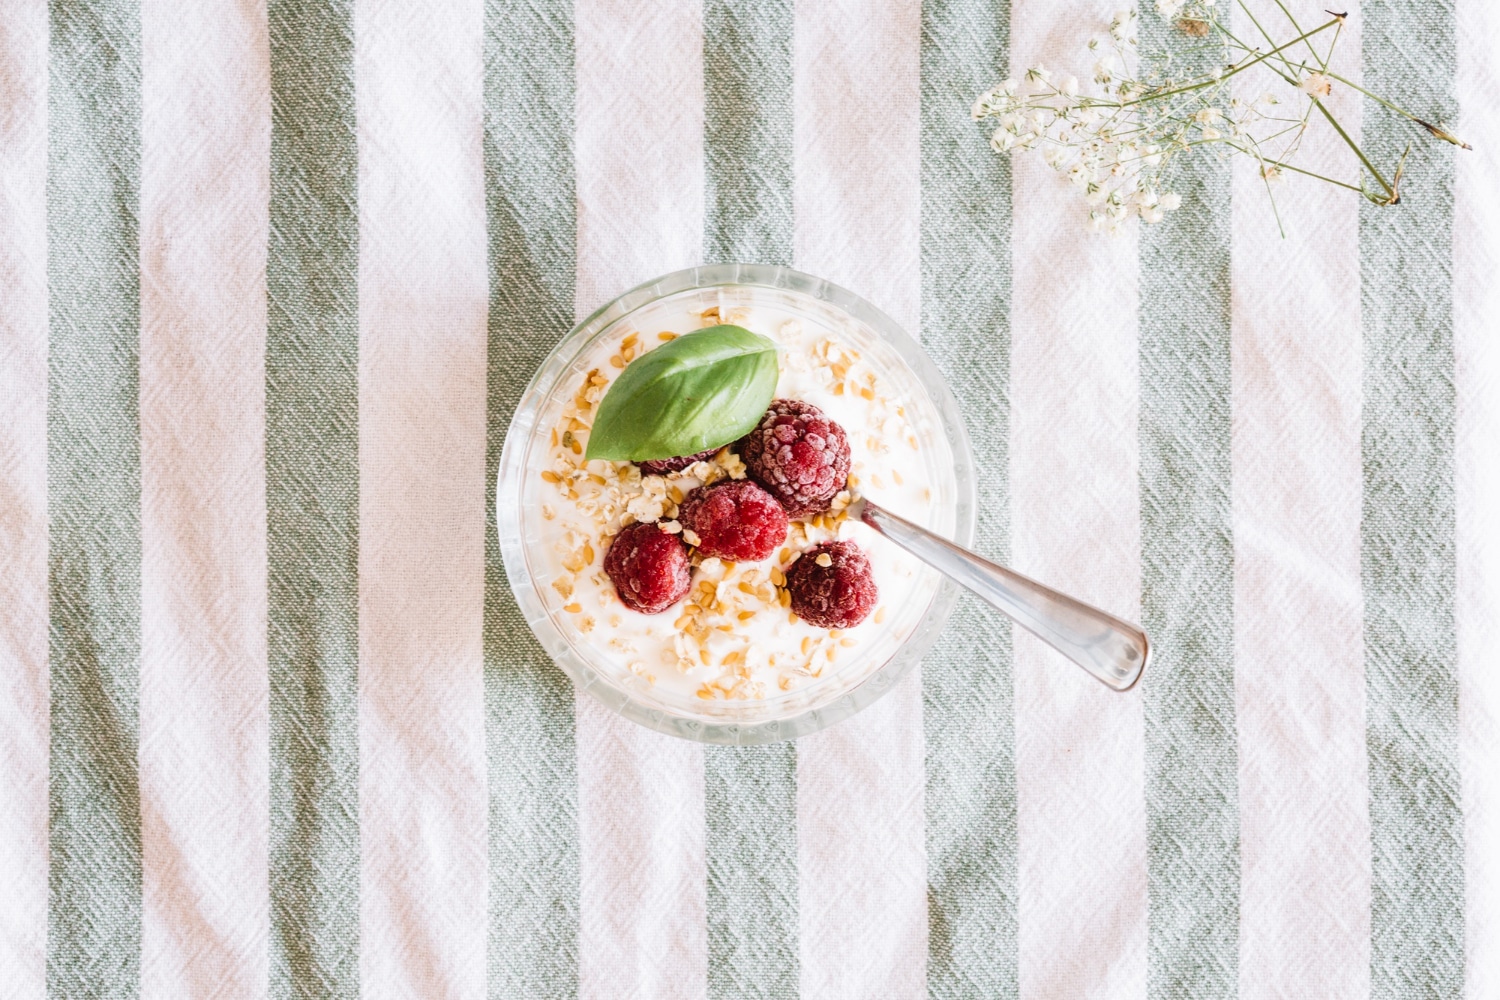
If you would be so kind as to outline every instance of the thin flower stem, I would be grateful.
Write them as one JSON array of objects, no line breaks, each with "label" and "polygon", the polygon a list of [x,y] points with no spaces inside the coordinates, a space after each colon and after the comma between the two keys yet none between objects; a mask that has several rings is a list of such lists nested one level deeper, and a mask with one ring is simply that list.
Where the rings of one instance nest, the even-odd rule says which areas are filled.
[{"label": "thin flower stem", "polygon": [[1312,102],[1334,128],[1346,143],[1385,190],[1388,198],[1394,199],[1396,192],[1393,186],[1387,182],[1362,149],[1342,127],[1337,120],[1317,98],[1313,97]]},{"label": "thin flower stem", "polygon": [[1336,30],[1333,38],[1330,43],[1329,49],[1326,57],[1320,61],[1320,70],[1326,75],[1328,75],[1328,67],[1332,60],[1337,44],[1341,37],[1343,24],[1341,19],[1340,27]]},{"label": "thin flower stem", "polygon": [[[1247,42],[1241,40],[1219,22],[1215,21],[1215,26],[1244,50],[1248,53],[1258,51],[1249,47]],[[1267,65],[1266,69],[1291,87],[1297,90],[1299,81],[1282,73],[1275,66]],[[1300,119],[1305,125],[1306,121],[1306,110]],[[1281,61],[1291,70],[1291,64],[1284,59]],[[1261,29],[1263,34],[1265,29]]]},{"label": "thin flower stem", "polygon": [[1266,190],[1267,198],[1271,205],[1273,211],[1273,215],[1277,223],[1279,233],[1282,239],[1286,239],[1286,234],[1284,225],[1272,189],[1269,177],[1267,177],[1263,166],[1261,173],[1261,179]]},{"label": "thin flower stem", "polygon": [[1358,84],[1333,72],[1328,72],[1326,75],[1330,78],[1345,85],[1374,100],[1383,106],[1412,121],[1421,121],[1416,116],[1391,102],[1369,91]]},{"label": "thin flower stem", "polygon": [[1443,130],[1436,127],[1389,101],[1369,91],[1352,81],[1329,71],[1325,75],[1353,89],[1375,101],[1382,106],[1421,126],[1436,137],[1465,149],[1473,149],[1470,145]]},{"label": "thin flower stem", "polygon": [[[1273,37],[1256,17],[1244,0],[1238,0],[1238,5],[1256,29],[1268,43],[1274,46],[1276,43]],[[1280,60],[1289,72],[1293,72],[1292,63],[1283,55]],[[1215,18],[1214,25],[1226,34],[1230,34],[1229,29]],[[1252,51],[1258,51],[1241,42]],[[1295,44],[1295,40],[1287,44]]]},{"label": "thin flower stem", "polygon": [[1173,90],[1145,95],[1140,98],[1124,102],[1120,106],[1125,107],[1162,99],[1184,93],[1192,92],[1223,83],[1233,76],[1265,60],[1300,41],[1311,37],[1339,23],[1337,18],[1243,64],[1237,64],[1219,77]]},{"label": "thin flower stem", "polygon": [[1290,132],[1299,132],[1303,131],[1303,124],[1300,122],[1296,122],[1277,132],[1272,133],[1258,139],[1258,143],[1268,143]]},{"label": "thin flower stem", "polygon": [[1258,157],[1253,151],[1233,143],[1225,143],[1240,152],[1253,156],[1262,164],[1294,172],[1363,194],[1365,193],[1365,189],[1312,171],[1301,168],[1286,162]]},{"label": "thin flower stem", "polygon": [[[1277,6],[1286,17],[1291,24],[1294,30],[1301,32],[1302,30],[1297,20],[1284,3],[1280,0],[1274,0]],[[1317,52],[1310,42],[1306,46],[1316,62],[1318,60],[1320,68],[1326,68],[1326,63],[1320,60]],[[1341,24],[1343,19],[1339,19]]]}]

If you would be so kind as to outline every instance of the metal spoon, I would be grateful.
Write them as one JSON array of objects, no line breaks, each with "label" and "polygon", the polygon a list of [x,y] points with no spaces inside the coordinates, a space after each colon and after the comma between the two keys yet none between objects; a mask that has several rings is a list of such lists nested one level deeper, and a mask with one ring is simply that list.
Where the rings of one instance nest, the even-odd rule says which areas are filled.
[{"label": "metal spoon", "polygon": [[863,497],[848,505],[848,517],[859,520],[992,605],[1112,689],[1124,692],[1136,685],[1151,657],[1150,640],[1141,628],[987,560],[919,526],[886,511]]}]

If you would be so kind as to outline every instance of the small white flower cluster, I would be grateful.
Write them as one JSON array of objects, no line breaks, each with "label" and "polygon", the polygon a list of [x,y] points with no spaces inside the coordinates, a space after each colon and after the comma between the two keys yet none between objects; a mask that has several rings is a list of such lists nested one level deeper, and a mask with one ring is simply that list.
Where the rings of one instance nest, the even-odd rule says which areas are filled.
[{"label": "small white flower cluster", "polygon": [[[1093,227],[1116,233],[1132,215],[1152,224],[1180,205],[1180,195],[1162,187],[1163,169],[1174,151],[1173,136],[1149,125],[1137,100],[1148,89],[1133,76],[1138,44],[1136,10],[1122,10],[1112,18],[1108,44],[1092,39],[1094,93],[1087,93],[1075,75],[1057,77],[1043,65],[1029,67],[1022,82],[1008,80],[979,97],[971,111],[975,120],[992,122],[991,146],[998,152],[1039,149],[1045,162],[1081,190],[1089,207],[1089,218]],[[1164,7],[1181,8],[1174,0],[1163,0]]]},{"label": "small white flower cluster", "polygon": [[[1110,21],[1108,37],[1091,39],[1092,87],[1083,86],[1075,75],[1056,76],[1041,64],[1030,67],[1021,81],[1009,79],[978,97],[972,108],[972,118],[991,127],[990,142],[996,153],[1039,150],[1044,161],[1082,191],[1092,227],[1117,234],[1132,217],[1154,224],[1181,205],[1181,196],[1171,188],[1175,158],[1205,146],[1225,156],[1240,152],[1254,157],[1267,184],[1280,178],[1287,160],[1296,153],[1316,102],[1332,91],[1327,56],[1320,56],[1307,39],[1322,28],[1268,49],[1248,48],[1218,21],[1212,0],[1155,0],[1155,9],[1170,31],[1195,43],[1183,46],[1191,54],[1176,65],[1168,52],[1143,55],[1138,37],[1139,19],[1136,9],[1119,10]],[[1230,78],[1257,65],[1288,85],[1297,110],[1284,113],[1274,92],[1249,101],[1230,94]],[[1295,61],[1285,51],[1301,42],[1314,59]],[[1199,67],[1194,72],[1183,69],[1183,61]],[[1342,24],[1341,14],[1323,28]]]}]

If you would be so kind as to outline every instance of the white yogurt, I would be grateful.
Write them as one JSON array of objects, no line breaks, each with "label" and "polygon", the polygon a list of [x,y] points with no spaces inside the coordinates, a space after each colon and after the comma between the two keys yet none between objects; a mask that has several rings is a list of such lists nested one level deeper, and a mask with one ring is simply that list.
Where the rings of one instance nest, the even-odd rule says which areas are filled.
[{"label": "white yogurt", "polygon": [[[605,330],[542,410],[528,461],[534,481],[522,517],[536,544],[528,546],[527,559],[550,616],[570,642],[609,681],[662,704],[702,712],[758,701],[789,710],[852,687],[889,659],[922,619],[941,582],[937,574],[871,530],[836,513],[794,523],[784,547],[765,561],[733,564],[694,556],[692,589],[681,604],[658,615],[643,615],[621,605],[602,567],[611,536],[633,520],[656,521],[677,532],[676,503],[695,486],[724,477],[743,478],[745,469],[730,449],[670,477],[642,477],[635,465],[581,459],[594,412],[610,383],[630,360],[676,336],[724,321],[773,339],[781,349],[777,396],[812,402],[845,428],[851,448],[850,493],[836,501],[840,510],[852,495],[866,494],[888,509],[940,531],[952,531],[955,488],[951,456],[937,413],[919,382],[894,352],[864,325],[816,300],[756,285],[696,290],[646,305]],[[803,550],[834,537],[855,541],[868,552],[879,593],[876,611],[857,627],[842,631],[813,627],[789,613],[782,572]]]}]

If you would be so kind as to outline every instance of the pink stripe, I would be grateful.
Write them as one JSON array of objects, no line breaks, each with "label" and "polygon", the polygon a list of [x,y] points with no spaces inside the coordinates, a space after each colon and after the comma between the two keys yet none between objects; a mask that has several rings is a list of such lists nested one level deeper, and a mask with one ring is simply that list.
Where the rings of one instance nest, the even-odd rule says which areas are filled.
[{"label": "pink stripe", "polygon": [[46,227],[48,7],[44,0],[12,0],[0,18],[0,250],[0,803],[0,980],[17,1000],[40,1000],[45,994],[48,863],[48,774],[49,712],[47,571],[47,242]]},{"label": "pink stripe", "polygon": [[360,983],[364,997],[484,997],[487,866],[483,656],[482,652],[487,301],[486,245],[482,150],[482,18],[481,0],[440,0],[415,6],[395,0],[357,0],[354,13],[360,232],[359,454],[360,458],[359,621]]},{"label": "pink stripe", "polygon": [[[702,45],[701,9],[695,0],[642,4],[624,0],[577,0],[574,7],[577,79],[576,160],[578,217],[576,307],[581,317],[642,280],[701,262],[704,220]],[[580,998],[695,1000],[706,993],[707,965],[703,748],[642,728],[611,713],[582,692],[576,698],[580,855]]]},{"label": "pink stripe", "polygon": [[[794,32],[794,245],[796,266],[850,288],[886,311],[915,336],[920,326],[920,4],[914,0],[834,0],[796,6]],[[921,680],[916,671],[862,715],[798,742],[798,828],[801,980],[803,995],[823,998],[926,997],[927,919]]]},{"label": "pink stripe", "polygon": [[211,8],[179,0],[147,0],[142,5],[143,71],[141,262],[142,653],[140,688],[143,885],[141,988],[143,997],[261,997],[267,985],[268,710],[264,456],[265,271],[269,189],[270,83],[264,3],[252,0]]}]

